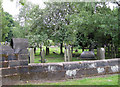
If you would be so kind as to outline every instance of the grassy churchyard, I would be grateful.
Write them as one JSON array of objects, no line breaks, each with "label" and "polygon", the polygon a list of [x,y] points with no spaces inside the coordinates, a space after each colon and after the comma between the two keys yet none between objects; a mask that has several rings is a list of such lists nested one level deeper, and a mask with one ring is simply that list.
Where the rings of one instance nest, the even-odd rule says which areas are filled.
[{"label": "grassy churchyard", "polygon": [[[49,46],[49,55],[45,55],[45,59],[47,60],[46,63],[60,62],[64,62],[64,55],[60,55],[60,47],[56,46],[53,47],[52,45],[50,48]],[[40,54],[40,50],[41,49],[37,48],[35,56],[34,63],[41,63],[39,60],[41,59]],[[73,49],[73,54],[79,54],[79,56],[82,52],[82,49],[79,49],[75,47]],[[72,61],[83,61],[85,60],[80,60],[79,57],[72,57]],[[105,59],[109,59],[108,54],[109,53],[105,53]],[[94,52],[96,58],[97,56],[97,49],[94,49]],[[45,51],[46,53],[46,48],[44,45],[43,48]],[[65,49],[63,46],[62,50],[63,48],[63,52],[64,54],[64,49]],[[85,51],[89,51],[89,49],[85,49]],[[76,48],[78,51],[79,52],[75,52]],[[58,53],[56,54],[52,53],[54,52]],[[120,51],[120,48],[119,49]]]},{"label": "grassy churchyard", "polygon": [[[45,55],[45,59],[47,60],[46,63],[60,62],[64,62],[64,55],[60,55],[60,47],[50,47],[49,50],[50,54],[49,52],[49,55]],[[39,59],[40,60],[41,59],[40,54],[40,50],[41,49],[37,48],[35,56],[34,63],[40,63]],[[77,48],[78,52],[75,52],[76,48],[73,49],[73,54],[81,54],[82,53],[82,49],[78,49]],[[84,60],[80,60],[79,57],[72,57],[72,61],[82,61]],[[97,55],[97,51],[95,48],[95,55]],[[45,47],[43,45],[43,49],[46,51]],[[64,53],[64,49],[65,49],[63,46],[63,51]],[[54,52],[58,53],[56,54],[52,53]],[[88,51],[88,49],[85,50]]]}]

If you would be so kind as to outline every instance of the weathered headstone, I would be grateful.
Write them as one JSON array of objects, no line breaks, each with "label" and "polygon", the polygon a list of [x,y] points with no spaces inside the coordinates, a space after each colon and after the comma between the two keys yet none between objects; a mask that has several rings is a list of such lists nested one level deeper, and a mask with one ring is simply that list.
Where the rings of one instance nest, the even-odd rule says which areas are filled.
[{"label": "weathered headstone", "polygon": [[106,59],[105,58],[105,49],[103,48],[99,48],[99,49],[98,53],[99,51],[98,55],[100,60]]},{"label": "weathered headstone", "polygon": [[14,50],[15,53],[19,53],[22,54],[20,53],[27,54],[28,54],[28,49],[27,51],[28,45],[28,40],[27,39],[19,38],[13,38],[11,41],[11,45]]},{"label": "weathered headstone", "polygon": [[30,48],[30,63],[34,63],[34,48]]},{"label": "weathered headstone", "polygon": [[41,54],[41,63],[45,63],[46,62],[45,59],[45,53],[44,49],[42,49]]},{"label": "weathered headstone", "polygon": [[9,46],[1,45],[0,48],[0,54],[2,57],[3,58],[0,57],[0,61],[4,61],[15,60],[17,59],[15,55],[14,54],[14,50]]},{"label": "weathered headstone", "polygon": [[64,56],[64,61],[67,62],[67,48],[65,44]]},{"label": "weathered headstone", "polygon": [[93,51],[85,51],[81,53],[80,58],[83,59],[95,59],[95,53],[94,55]]},{"label": "weathered headstone", "polygon": [[28,40],[23,38],[14,38],[11,40],[11,44],[10,44],[14,50],[14,53],[18,59],[18,60],[20,64],[18,65],[27,65],[28,64],[29,54],[27,47],[28,49]]},{"label": "weathered headstone", "polygon": [[65,44],[64,56],[64,60],[65,62],[70,61],[72,60],[72,56],[71,47],[70,45],[66,46]]}]

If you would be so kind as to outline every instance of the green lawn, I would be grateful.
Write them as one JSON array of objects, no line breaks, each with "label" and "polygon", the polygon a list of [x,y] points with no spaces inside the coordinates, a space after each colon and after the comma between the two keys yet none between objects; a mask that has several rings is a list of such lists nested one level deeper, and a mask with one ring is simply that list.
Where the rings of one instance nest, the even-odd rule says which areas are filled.
[{"label": "green lawn", "polygon": [[[46,60],[47,60],[46,63],[60,62],[64,62],[64,55],[60,55],[60,48],[59,47],[55,47],[53,48],[51,47],[49,48],[50,52],[49,50],[50,54],[45,56]],[[37,48],[36,52],[35,56],[36,54],[34,62],[36,63],[40,63],[39,59],[40,60],[41,59],[39,55],[40,54],[40,50],[41,49]],[[76,48],[74,48],[73,51],[74,54],[78,54],[82,53],[82,49],[78,49],[78,52],[75,52]],[[73,61],[84,61],[77,58],[77,57],[73,57],[72,60]],[[43,46],[44,50],[46,50],[45,47],[46,46]],[[53,54],[53,52],[56,52],[58,54]],[[64,46],[63,48],[63,53],[64,51]],[[87,48],[87,50],[88,50],[88,49]]]},{"label": "green lawn", "polygon": [[[73,79],[71,80],[59,82],[57,82],[51,83],[53,82],[45,83],[40,83],[36,85],[118,85],[118,80],[120,75],[113,75],[111,76],[100,77],[88,78],[84,78],[80,80],[81,79],[77,80]],[[27,83],[27,85],[35,85],[33,83],[31,84],[32,83]],[[111,87],[113,86],[108,86]]]},{"label": "green lawn", "polygon": [[[45,56],[45,57],[47,61],[46,60],[47,63],[60,62],[64,62],[64,55],[60,55],[60,47],[49,47],[49,50],[50,54]],[[40,50],[41,49],[37,48],[35,56],[35,58],[34,62],[36,63],[40,63],[39,59],[40,61],[41,57],[40,59]],[[81,54],[82,53],[82,49],[79,49],[75,48],[73,50],[73,54]],[[84,61],[77,58],[77,57],[73,57],[72,60],[73,61]],[[97,56],[97,49],[94,49],[95,56]],[[43,49],[46,51],[45,45],[44,47],[43,45]],[[79,51],[77,52],[75,52],[76,49]],[[85,49],[85,51],[88,51],[88,49]],[[52,53],[54,52],[58,53],[56,54]],[[106,55],[106,59],[110,59],[107,57]],[[64,51],[64,46],[63,48],[63,53]]]}]

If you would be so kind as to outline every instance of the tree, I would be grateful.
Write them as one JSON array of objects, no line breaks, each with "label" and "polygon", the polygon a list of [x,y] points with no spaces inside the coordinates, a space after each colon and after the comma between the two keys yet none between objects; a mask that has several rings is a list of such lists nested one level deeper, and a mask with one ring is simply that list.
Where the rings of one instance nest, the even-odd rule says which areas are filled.
[{"label": "tree", "polygon": [[12,37],[12,29],[15,25],[14,26],[14,21],[12,17],[12,15],[8,14],[10,13],[4,12],[2,9],[2,23],[1,28],[2,26],[1,30],[2,28],[2,41],[10,41]]},{"label": "tree", "polygon": [[2,0],[0,0],[0,43],[2,40]]},{"label": "tree", "polygon": [[32,28],[35,29],[37,28],[35,27],[39,27],[39,29],[42,28],[40,29],[44,29],[44,34],[45,32],[48,36],[48,40],[51,39],[55,42],[59,43],[58,42],[61,44],[60,49],[61,49],[61,53],[59,54],[63,54],[62,48],[63,44],[63,42],[70,42],[70,38],[72,41],[71,37],[73,36],[69,36],[73,33],[70,29],[66,29],[69,28],[65,25],[69,25],[69,20],[66,19],[66,15],[71,14],[73,13],[72,6],[71,8],[70,3],[46,3],[46,8],[42,10],[42,16],[41,14],[37,14],[41,16],[36,20],[35,19],[35,23],[34,23]]},{"label": "tree", "polygon": [[[92,44],[92,42],[94,42],[99,46],[104,46],[102,45],[110,43],[110,39],[113,38],[115,38],[117,35],[117,31],[116,33],[117,27],[117,23],[116,25],[117,19],[117,14],[116,10],[111,11],[111,9],[106,7],[106,6],[103,2],[103,7],[100,6],[96,7],[96,13],[94,13],[94,9],[95,9],[94,7],[95,5],[99,5],[99,3],[82,3],[85,5],[81,5],[84,7],[82,9],[82,6],[80,10],[77,10],[77,13],[68,16],[69,20],[71,21],[70,26],[78,32],[77,35],[76,41],[81,41],[77,43],[82,43],[82,46],[86,46],[88,44]],[[94,6],[93,6],[91,5],[90,7],[90,4],[94,4]],[[78,4],[77,6],[79,7]],[[113,31],[114,29],[114,33]],[[77,26],[74,26],[75,25]],[[112,40],[113,42],[113,39]]]}]

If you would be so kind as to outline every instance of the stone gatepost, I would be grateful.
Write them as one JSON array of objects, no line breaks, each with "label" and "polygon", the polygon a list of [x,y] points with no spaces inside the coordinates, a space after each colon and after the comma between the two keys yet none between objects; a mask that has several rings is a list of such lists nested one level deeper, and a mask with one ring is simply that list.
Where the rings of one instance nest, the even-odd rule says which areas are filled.
[{"label": "stone gatepost", "polygon": [[34,48],[30,48],[30,63],[34,63],[34,57],[35,59],[34,52]]}]

